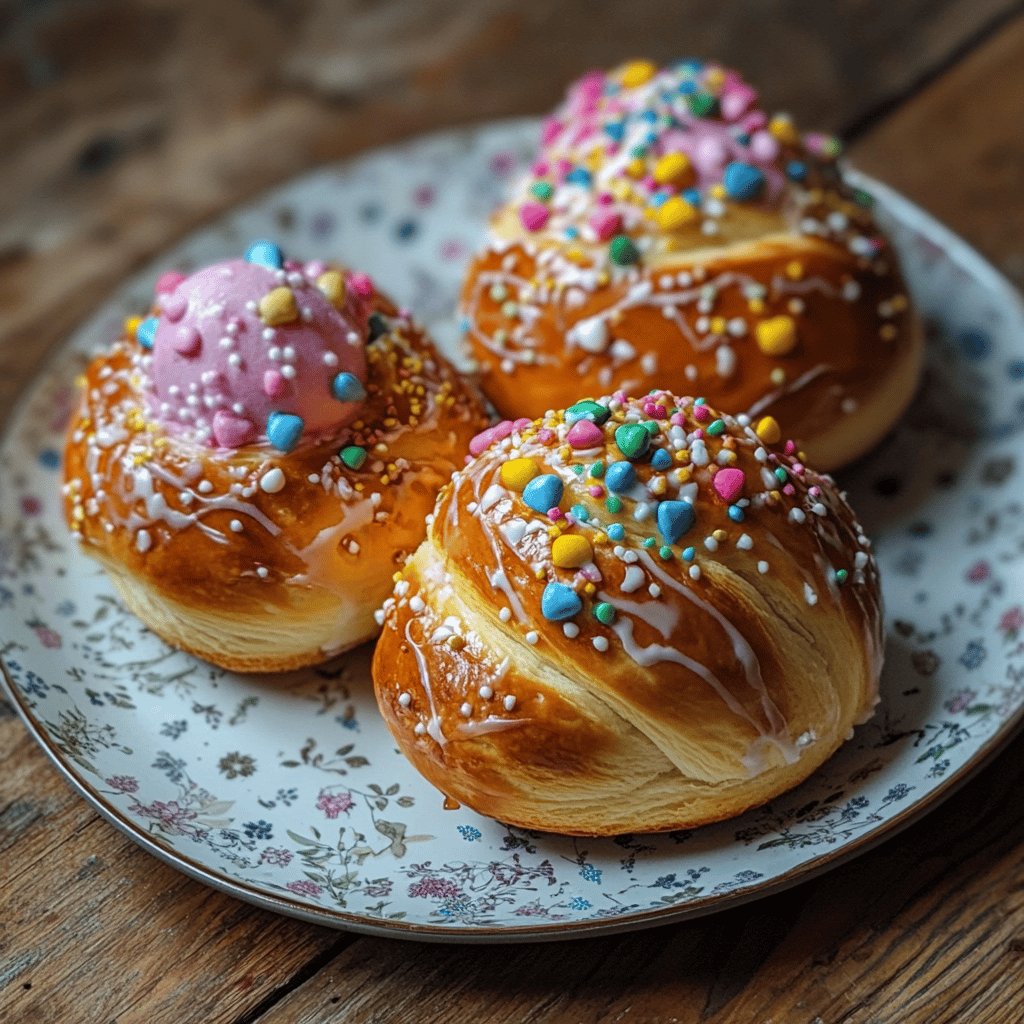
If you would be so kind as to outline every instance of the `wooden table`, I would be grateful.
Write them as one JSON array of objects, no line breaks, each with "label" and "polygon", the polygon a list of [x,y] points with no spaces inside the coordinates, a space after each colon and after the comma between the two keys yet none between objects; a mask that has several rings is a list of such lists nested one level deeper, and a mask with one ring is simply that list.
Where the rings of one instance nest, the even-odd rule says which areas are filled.
[{"label": "wooden table", "polygon": [[[715,55],[745,68],[774,105],[789,107],[804,122],[846,131],[855,163],[904,190],[977,245],[1019,283],[1024,279],[1024,4],[1002,0],[913,0],[836,5],[774,0],[757,4],[479,0],[463,6],[428,0],[387,3],[181,0],[176,4],[93,1],[0,6],[0,250],[0,410],[58,341],[129,271],[204,219],[314,164],[443,125],[546,109],[572,74],[628,56]],[[854,862],[781,895],[697,921],[632,935],[517,947],[428,946],[356,937],[272,916],[200,886],[142,853],[68,790],[6,706],[0,704],[0,1018],[5,1024],[358,1022],[701,1021],[746,1024],[1020,1024],[1024,1016],[1024,749],[1021,739],[926,820]]]}]

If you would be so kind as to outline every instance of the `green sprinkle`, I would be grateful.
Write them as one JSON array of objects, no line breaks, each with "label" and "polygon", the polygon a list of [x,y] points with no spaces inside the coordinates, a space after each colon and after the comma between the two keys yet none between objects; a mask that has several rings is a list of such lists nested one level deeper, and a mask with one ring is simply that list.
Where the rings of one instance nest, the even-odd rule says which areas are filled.
[{"label": "green sprinkle", "polygon": [[615,514],[621,511],[622,507],[622,501],[616,496],[612,495],[607,498],[605,502],[605,508],[611,513]]},{"label": "green sprinkle", "polygon": [[573,472],[577,475],[582,475],[584,471],[585,467],[581,464],[573,464],[571,468]]},{"label": "green sprinkle", "polygon": [[703,92],[694,92],[688,96],[688,105],[691,113],[697,117],[710,117],[718,114],[719,104],[717,97],[709,93]]},{"label": "green sprinkle", "polygon": [[660,433],[660,426],[656,420],[646,420],[641,424],[647,431],[652,438]]},{"label": "green sprinkle", "polygon": [[588,419],[599,426],[604,424],[611,415],[610,408],[592,400],[586,399],[576,403],[566,409],[565,416],[567,422],[573,423],[580,419]]},{"label": "green sprinkle", "polygon": [[599,479],[603,477],[605,470],[604,462],[598,461],[592,465],[589,469],[588,475],[592,478]]},{"label": "green sprinkle", "polygon": [[339,455],[342,461],[348,468],[358,471],[365,464],[367,457],[367,452],[364,447],[354,446],[348,446],[340,450]]},{"label": "green sprinkle", "polygon": [[643,546],[646,548],[650,548],[654,546],[656,542],[655,537],[647,537],[643,542]]},{"label": "green sprinkle", "polygon": [[836,583],[840,586],[844,585],[848,579],[848,571],[844,569],[840,569],[835,572]]},{"label": "green sprinkle", "polygon": [[543,202],[550,200],[553,194],[553,188],[547,181],[538,181],[530,186],[530,191],[534,197]]},{"label": "green sprinkle", "polygon": [[662,546],[659,550],[659,555],[663,560],[667,560],[671,559],[672,555],[672,549],[668,546]]},{"label": "green sprinkle", "polygon": [[642,457],[648,450],[650,443],[651,435],[644,425],[629,423],[617,427],[614,435],[616,444],[622,454],[628,459],[634,459]]},{"label": "green sprinkle", "polygon": [[621,266],[627,266],[638,262],[640,254],[636,246],[628,235],[617,235],[610,241],[609,254],[612,262]]},{"label": "green sprinkle", "polygon": [[788,479],[788,474],[785,468],[780,466],[773,471],[776,478],[780,483],[785,484]]},{"label": "green sprinkle", "polygon": [[601,602],[594,607],[593,614],[602,624],[609,625],[615,621],[616,615],[616,611],[613,605],[607,602]]},{"label": "green sprinkle", "polygon": [[726,431],[726,425],[722,419],[716,419],[706,428],[706,433],[711,436],[720,436]]}]

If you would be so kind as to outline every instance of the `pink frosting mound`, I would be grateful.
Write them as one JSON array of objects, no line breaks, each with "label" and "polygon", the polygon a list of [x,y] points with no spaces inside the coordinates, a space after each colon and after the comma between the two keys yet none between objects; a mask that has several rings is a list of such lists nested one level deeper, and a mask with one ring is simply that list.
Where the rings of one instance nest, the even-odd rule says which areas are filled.
[{"label": "pink frosting mound", "polygon": [[266,440],[272,418],[287,424],[293,436],[321,436],[337,431],[356,416],[365,395],[369,289],[364,275],[346,275],[317,263],[280,262],[280,270],[266,263],[237,259],[211,265],[179,280],[165,274],[157,296],[158,314],[149,369],[151,414],[168,430],[212,446],[231,448]]}]

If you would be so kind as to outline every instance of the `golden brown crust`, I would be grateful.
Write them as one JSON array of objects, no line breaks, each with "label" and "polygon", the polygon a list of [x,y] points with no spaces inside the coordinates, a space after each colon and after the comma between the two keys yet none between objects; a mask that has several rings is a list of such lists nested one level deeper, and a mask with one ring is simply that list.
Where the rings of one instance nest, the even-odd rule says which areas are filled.
[{"label": "golden brown crust", "polygon": [[[663,68],[638,62],[607,74],[587,76],[572,88],[563,107],[546,123],[537,161],[492,219],[487,244],[470,264],[460,307],[468,345],[481,370],[481,387],[504,415],[539,416],[585,395],[606,394],[618,387],[636,395],[657,387],[697,394],[734,413],[770,414],[806,449],[815,465],[831,470],[876,443],[900,416],[916,385],[922,344],[894,252],[875,219],[869,197],[846,184],[835,161],[837,142],[798,134],[790,121],[757,109],[755,93],[732,72],[715,65]],[[886,391],[891,401],[871,404],[877,391]]]},{"label": "golden brown crust", "polygon": [[[837,748],[875,702],[881,647],[878,582],[868,544],[833,483],[761,443],[752,429],[681,400],[664,397],[626,402],[615,399],[599,445],[573,449],[562,413],[520,429],[476,459],[443,490],[426,540],[402,574],[386,612],[373,670],[379,705],[400,747],[426,777],[450,796],[481,812],[515,824],[570,833],[597,834],[689,827],[739,813],[802,781]],[[650,452],[632,463],[638,482],[625,493],[608,491],[610,459],[625,460],[614,439],[617,426],[638,421],[659,426],[652,447],[672,455],[652,466]],[[540,474],[559,478],[564,487],[554,519],[532,507],[501,467],[512,458],[530,458]],[[660,502],[688,502],[694,525],[674,540],[659,528]],[[571,569],[553,543],[569,537],[584,539],[586,563]],[[552,589],[572,614],[550,619],[545,601]],[[731,492],[716,475],[743,473],[743,491]],[[652,419],[644,408],[674,407],[673,420]]]},{"label": "golden brown crust", "polygon": [[[68,430],[65,464],[67,520],[88,553],[104,562],[134,611],[165,640],[227,668],[275,672],[317,662],[374,635],[373,613],[389,590],[392,575],[422,538],[423,522],[441,485],[463,460],[470,439],[486,420],[478,397],[443,360],[423,333],[377,294],[373,305],[392,327],[368,346],[368,396],[359,418],[339,434],[282,454],[267,446],[250,446],[231,451],[207,449],[167,434],[149,418],[136,363],[138,348],[126,339],[92,362],[85,374],[82,403]],[[360,470],[344,466],[337,453],[346,446],[361,446],[368,454]],[[284,474],[281,488],[269,491],[261,484],[273,470]]]}]

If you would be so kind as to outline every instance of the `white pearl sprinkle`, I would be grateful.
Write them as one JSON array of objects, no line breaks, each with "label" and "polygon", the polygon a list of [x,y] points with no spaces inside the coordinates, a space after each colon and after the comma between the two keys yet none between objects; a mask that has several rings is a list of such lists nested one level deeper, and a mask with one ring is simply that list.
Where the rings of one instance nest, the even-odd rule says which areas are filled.
[{"label": "white pearl sprinkle", "polygon": [[469,718],[472,714],[472,706],[467,702],[461,705],[459,710],[462,717]]},{"label": "white pearl sprinkle", "polygon": [[286,379],[294,379],[296,375],[296,368],[292,365],[287,364],[282,366],[280,372],[282,377]]},{"label": "white pearl sprinkle", "polygon": [[606,652],[609,647],[609,642],[607,638],[603,636],[597,636],[592,641],[594,649],[602,653]]},{"label": "white pearl sprinkle", "polygon": [[539,640],[539,635],[537,631],[532,630],[526,633],[525,640],[531,645],[536,645]]},{"label": "white pearl sprinkle", "polygon": [[285,476],[282,470],[278,467],[273,467],[264,474],[260,479],[260,487],[264,492],[273,494],[281,491],[285,485]]},{"label": "white pearl sprinkle", "polygon": [[493,696],[493,690],[490,686],[485,684],[480,687],[478,691],[479,696],[485,700],[490,700]]},{"label": "white pearl sprinkle", "polygon": [[511,694],[504,697],[503,701],[503,705],[506,711],[511,711],[515,708],[517,701],[516,696]]},{"label": "white pearl sprinkle", "polygon": [[408,708],[411,704],[412,700],[411,695],[407,692],[401,692],[398,698],[398,704],[404,708]]},{"label": "white pearl sprinkle", "polygon": [[765,575],[769,570],[769,562],[762,560],[758,562],[757,567],[760,574]]},{"label": "white pearl sprinkle", "polygon": [[257,575],[262,579],[266,579],[269,575],[269,569],[264,566],[258,566],[256,570]]},{"label": "white pearl sprinkle", "polygon": [[563,624],[563,633],[567,638],[572,639],[576,638],[579,634],[580,630],[578,624],[571,622],[567,622]]},{"label": "white pearl sprinkle", "polygon": [[508,622],[511,617],[511,610],[507,607],[502,607],[499,612],[499,619],[503,622]]},{"label": "white pearl sprinkle", "polygon": [[244,527],[240,520],[236,519],[232,519],[229,525],[232,532],[239,533],[243,531]]}]

